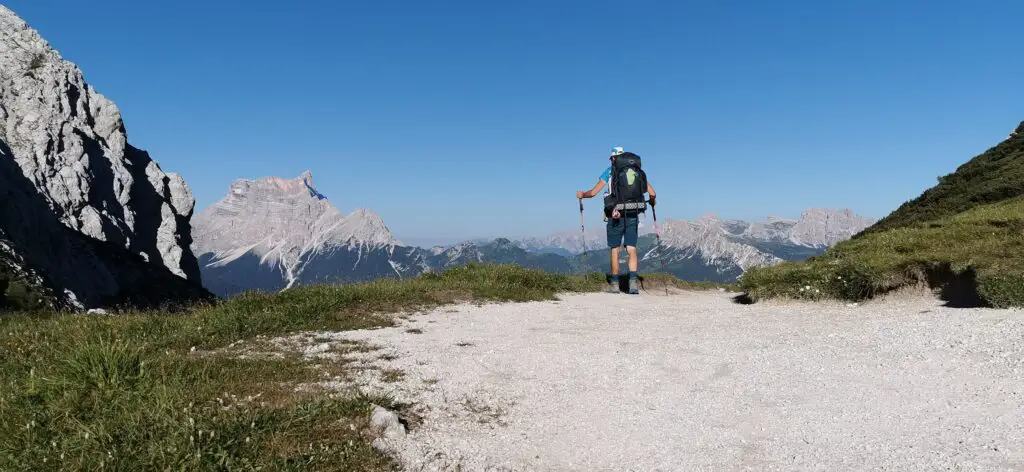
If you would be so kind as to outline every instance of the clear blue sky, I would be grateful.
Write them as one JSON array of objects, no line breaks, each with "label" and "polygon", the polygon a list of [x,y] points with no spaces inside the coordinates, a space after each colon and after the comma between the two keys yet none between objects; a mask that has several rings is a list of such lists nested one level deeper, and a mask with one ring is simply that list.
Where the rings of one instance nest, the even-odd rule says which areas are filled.
[{"label": "clear blue sky", "polygon": [[[398,236],[408,239],[537,234],[578,225],[574,190],[591,186],[605,166],[608,148],[621,145],[640,154],[659,193],[660,217],[692,218],[711,212],[727,217],[797,216],[807,206],[845,207],[878,218],[935,183],[937,177],[1005,138],[1024,117],[1024,60],[1019,59],[1024,2],[1017,0],[967,2],[878,0],[841,2],[781,1],[442,1],[273,1],[5,0],[85,74],[88,81],[122,107],[131,143],[150,151],[165,169],[183,174],[202,209],[223,196],[233,178],[314,173],[319,189],[345,213],[359,206],[375,209]],[[599,225],[599,202],[589,201],[590,225]]]}]

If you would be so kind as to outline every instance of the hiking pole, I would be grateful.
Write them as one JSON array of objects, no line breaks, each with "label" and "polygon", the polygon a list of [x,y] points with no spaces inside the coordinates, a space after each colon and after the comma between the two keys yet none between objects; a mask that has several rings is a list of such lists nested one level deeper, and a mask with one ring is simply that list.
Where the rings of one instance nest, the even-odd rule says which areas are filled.
[{"label": "hiking pole", "polygon": [[581,198],[577,200],[579,200],[579,207],[581,227],[581,239],[583,251],[582,255],[580,258],[580,263],[581,273],[586,277],[586,272],[584,266],[584,262],[586,257],[587,249],[585,236],[584,211],[584,206]]},{"label": "hiking pole", "polygon": [[[665,273],[664,262],[664,257],[661,239],[660,236],[660,230],[658,225],[657,220],[655,205],[649,200],[651,210],[655,229],[657,244],[659,251],[659,260],[661,271]],[[669,295],[668,288],[668,284],[667,281],[665,285],[666,295]]]}]

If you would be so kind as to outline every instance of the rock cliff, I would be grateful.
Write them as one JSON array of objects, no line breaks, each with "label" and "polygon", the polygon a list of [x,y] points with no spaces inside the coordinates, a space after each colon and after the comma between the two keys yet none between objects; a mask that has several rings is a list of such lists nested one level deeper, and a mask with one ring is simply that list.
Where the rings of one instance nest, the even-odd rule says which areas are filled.
[{"label": "rock cliff", "polygon": [[34,303],[59,307],[86,307],[126,304],[138,306],[161,304],[204,297],[197,260],[191,252],[190,220],[195,202],[182,177],[166,172],[144,151],[129,145],[121,115],[116,105],[87,84],[77,66],[63,59],[39,34],[7,8],[0,6],[0,186],[5,195],[0,205],[0,242],[6,249],[0,279],[6,280],[7,290],[32,291]]}]

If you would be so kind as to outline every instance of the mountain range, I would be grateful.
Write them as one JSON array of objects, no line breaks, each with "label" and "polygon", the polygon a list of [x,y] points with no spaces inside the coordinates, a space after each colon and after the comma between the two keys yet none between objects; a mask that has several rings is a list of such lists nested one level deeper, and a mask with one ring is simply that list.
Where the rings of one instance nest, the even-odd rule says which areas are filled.
[{"label": "mountain range", "polygon": [[[437,246],[430,249],[401,245],[378,215],[367,209],[358,209],[345,216],[315,189],[312,174],[308,172],[292,180],[275,177],[234,181],[225,197],[193,218],[194,253],[198,255],[204,285],[218,295],[227,296],[247,290],[280,290],[303,284],[365,281],[381,278],[406,278],[469,263],[509,263],[560,273],[607,270],[607,253],[601,233],[587,233],[585,245],[580,234],[567,231],[515,241],[501,237],[492,241],[469,241],[449,246]],[[638,245],[641,252],[641,271],[664,270],[690,280],[733,281],[748,268],[810,257],[868,227],[872,221],[845,210],[810,209],[795,220],[775,218],[755,223],[706,216],[695,221],[667,220],[661,226],[661,243],[647,228]]]},{"label": "mountain range", "polygon": [[[316,189],[310,172],[293,179],[274,177],[234,182],[223,199],[195,216],[195,201],[182,176],[164,171],[147,152],[130,144],[119,108],[86,82],[77,66],[63,59],[39,34],[8,9],[0,5],[0,200],[0,311],[13,309],[165,306],[248,290],[277,291],[304,284],[366,281],[384,277],[407,278],[468,263],[508,263],[560,273],[607,270],[607,253],[600,228],[581,238],[573,230],[515,241],[503,238],[427,248],[402,245],[375,212],[361,208],[344,215]],[[853,235],[872,222],[850,212],[812,209],[796,220],[773,219],[751,223],[708,216],[695,221],[665,220],[658,240],[646,226],[639,244],[642,271],[666,270],[686,279],[731,281],[751,267],[804,258]]]}]

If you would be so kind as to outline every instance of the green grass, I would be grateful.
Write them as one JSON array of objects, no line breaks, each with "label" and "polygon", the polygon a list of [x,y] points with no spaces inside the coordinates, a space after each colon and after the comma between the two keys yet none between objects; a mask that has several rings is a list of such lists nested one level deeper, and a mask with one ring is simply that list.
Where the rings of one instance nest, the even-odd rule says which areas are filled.
[{"label": "green grass", "polygon": [[0,470],[392,470],[396,464],[369,445],[372,437],[367,424],[372,402],[392,406],[387,398],[374,398],[355,393],[335,397],[315,390],[296,392],[296,386],[322,379],[323,369],[294,355],[276,359],[242,359],[223,349],[238,340],[252,341],[301,331],[358,329],[393,325],[390,313],[427,308],[463,300],[524,301],[553,299],[558,292],[594,291],[601,287],[603,276],[567,277],[507,266],[467,266],[406,281],[387,280],[361,285],[304,287],[277,294],[248,293],[219,303],[196,307],[183,314],[144,312],[102,317],[47,313],[0,315]]},{"label": "green grass", "polygon": [[923,284],[938,288],[953,282],[965,284],[985,304],[995,307],[1024,307],[1024,198],[1016,198],[998,203],[984,205],[962,213],[934,221],[869,233],[839,244],[824,254],[799,263],[784,263],[773,267],[752,269],[744,274],[739,281],[740,288],[753,300],[777,298],[864,300],[899,288]]}]

